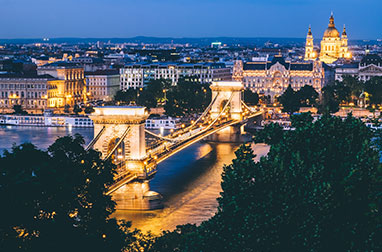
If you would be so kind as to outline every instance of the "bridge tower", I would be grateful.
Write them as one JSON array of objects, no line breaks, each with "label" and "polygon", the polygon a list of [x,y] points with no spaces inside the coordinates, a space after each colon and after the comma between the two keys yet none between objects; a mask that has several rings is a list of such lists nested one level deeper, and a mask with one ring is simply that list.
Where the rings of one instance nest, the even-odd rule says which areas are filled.
[{"label": "bridge tower", "polygon": [[[96,110],[89,116],[93,120],[94,126],[94,133],[95,139],[100,132],[102,133],[92,147],[102,153],[102,158],[107,158],[108,154],[113,159],[113,162],[119,164],[119,176],[121,176],[128,172],[141,176],[145,176],[144,165],[144,160],[146,157],[146,148],[144,124],[149,115],[145,107],[133,106],[105,106],[93,108]],[[110,153],[123,136],[124,138],[114,152],[115,153]]]},{"label": "bridge tower", "polygon": [[161,196],[157,193],[150,190],[148,182],[148,175],[145,161],[147,157],[146,150],[145,133],[144,124],[149,115],[145,107],[133,106],[105,106],[93,108],[96,110],[90,116],[94,124],[94,139],[91,147],[101,152],[103,159],[111,158],[113,162],[117,165],[117,170],[116,181],[123,181],[123,179],[132,175],[137,179],[129,183],[125,184],[112,193],[113,200],[117,202],[116,209],[145,210],[149,210],[161,207]]},{"label": "bridge tower", "polygon": [[[212,99],[213,103],[211,107],[211,111],[210,113],[212,120],[218,117],[228,101],[229,102],[227,106],[228,114],[229,117],[234,120],[241,121],[243,117],[242,114],[242,92],[244,88],[241,81],[220,81],[218,82],[213,82],[210,87],[212,91]],[[241,129],[240,125],[235,125],[226,128],[206,138],[206,140],[216,142],[242,142],[241,133],[242,129]]]},{"label": "bridge tower", "polygon": [[237,81],[220,81],[218,82],[213,82],[210,87],[212,91],[212,101],[214,101],[211,108],[211,116],[213,119],[219,116],[220,113],[224,107],[225,104],[230,100],[228,109],[230,117],[235,120],[242,120],[242,92],[244,88],[241,82]]}]

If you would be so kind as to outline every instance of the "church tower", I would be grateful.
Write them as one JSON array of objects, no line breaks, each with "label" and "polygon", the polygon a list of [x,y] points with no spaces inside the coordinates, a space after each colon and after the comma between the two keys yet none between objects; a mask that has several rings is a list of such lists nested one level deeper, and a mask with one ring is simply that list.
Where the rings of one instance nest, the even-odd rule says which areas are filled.
[{"label": "church tower", "polygon": [[320,60],[326,63],[330,64],[337,60],[340,56],[341,40],[339,31],[335,28],[333,13],[332,14],[330,18],[328,28],[325,30],[323,38],[321,42]]},{"label": "church tower", "polygon": [[347,58],[347,59],[351,58],[351,55],[348,49],[348,40],[346,30],[345,24],[344,26],[341,38],[341,43],[340,58]]},{"label": "church tower", "polygon": [[305,52],[305,56],[304,58],[306,61],[311,60],[315,60],[317,56],[315,52],[314,51],[314,45],[313,38],[311,30],[311,26],[309,26],[309,28],[306,40]]}]

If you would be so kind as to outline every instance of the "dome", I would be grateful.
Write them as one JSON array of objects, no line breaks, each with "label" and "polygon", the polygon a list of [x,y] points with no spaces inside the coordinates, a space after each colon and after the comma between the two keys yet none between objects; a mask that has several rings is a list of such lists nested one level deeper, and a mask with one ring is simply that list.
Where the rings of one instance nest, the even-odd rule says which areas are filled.
[{"label": "dome", "polygon": [[330,18],[330,21],[328,27],[325,31],[324,34],[324,39],[325,37],[334,38],[338,38],[340,37],[340,33],[339,32],[335,27],[333,13]]},{"label": "dome", "polygon": [[325,30],[324,35],[324,37],[337,38],[341,37],[340,36],[339,31],[334,27],[329,27]]}]

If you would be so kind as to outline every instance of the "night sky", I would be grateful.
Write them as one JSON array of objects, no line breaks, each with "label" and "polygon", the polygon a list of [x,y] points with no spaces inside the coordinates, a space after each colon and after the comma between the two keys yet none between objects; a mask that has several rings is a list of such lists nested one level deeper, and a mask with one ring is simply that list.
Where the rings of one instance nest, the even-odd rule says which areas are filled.
[{"label": "night sky", "polygon": [[80,37],[84,38],[95,37],[99,38],[114,37],[124,38],[138,36],[175,37],[214,37],[218,36],[241,37],[281,37],[304,38],[310,23],[314,37],[321,38],[328,23],[331,11],[334,12],[336,27],[341,31],[344,23],[350,39],[371,39],[382,38],[382,0],[229,0],[92,0],[0,0],[0,38]]}]

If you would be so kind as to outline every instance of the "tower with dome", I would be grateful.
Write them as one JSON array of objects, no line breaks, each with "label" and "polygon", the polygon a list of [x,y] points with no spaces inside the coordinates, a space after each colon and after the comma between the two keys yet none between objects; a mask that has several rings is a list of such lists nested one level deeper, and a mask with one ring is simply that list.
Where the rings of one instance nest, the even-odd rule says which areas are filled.
[{"label": "tower with dome", "polygon": [[321,43],[321,48],[319,53],[315,51],[314,52],[313,37],[310,26],[308,33],[306,43],[305,56],[305,60],[316,60],[319,56],[319,60],[328,64],[330,64],[341,58],[349,59],[351,58],[351,54],[348,49],[348,40],[345,25],[341,36],[335,26],[333,13],[330,18],[328,27],[325,31]]}]

